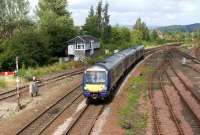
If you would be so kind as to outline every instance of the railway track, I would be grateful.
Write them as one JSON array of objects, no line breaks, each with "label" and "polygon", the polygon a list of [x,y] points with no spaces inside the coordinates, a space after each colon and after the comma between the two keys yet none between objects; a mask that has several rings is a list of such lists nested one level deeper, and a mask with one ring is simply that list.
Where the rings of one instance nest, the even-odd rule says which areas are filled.
[{"label": "railway track", "polygon": [[[194,104],[189,102],[187,98],[174,83],[174,82],[167,71],[167,70],[171,70],[172,73],[173,71],[173,76],[176,76],[185,87],[186,90],[191,92],[187,86],[187,84],[182,80],[181,79],[176,72],[177,71],[168,65],[170,65],[174,64],[169,62],[171,61],[166,61],[164,60],[159,66],[152,74],[148,81],[148,87],[149,95],[152,107],[152,114],[154,126],[154,130],[155,134],[160,135],[164,134],[163,128],[162,125],[164,122],[160,119],[158,110],[159,110],[156,106],[156,102],[154,99],[154,94],[155,88],[161,90],[165,104],[167,105],[168,111],[169,111],[171,120],[172,120],[176,127],[178,135],[184,135],[186,134],[182,126],[181,127],[181,122],[178,117],[177,117],[175,112],[174,107],[171,102],[169,96],[168,98],[167,90],[165,86],[165,82],[168,81],[170,81],[173,86],[178,93],[181,98],[181,102],[182,100],[187,106],[187,107],[190,111],[191,115],[195,117],[194,122],[195,120],[195,124],[191,126],[199,131],[200,127],[200,116],[194,108]],[[195,104],[199,107],[200,103],[198,98],[193,95],[194,100],[199,104]],[[168,77],[167,78],[167,80],[164,79],[164,76]],[[156,82],[156,86],[155,84]],[[158,87],[159,85],[159,89]]]},{"label": "railway track", "polygon": [[[164,100],[167,106],[170,113],[171,118],[173,121],[177,129],[177,133],[180,135],[185,135],[181,126],[179,122],[179,119],[177,118],[171,103],[168,96],[166,92],[166,88],[164,87],[163,80],[163,76],[165,72],[164,72],[167,67],[166,63],[162,63],[152,74],[148,82],[149,84],[149,89],[148,87],[150,99],[152,106],[152,112],[154,124],[154,128],[157,135],[161,135],[163,134],[160,123],[159,118],[157,113],[157,109],[155,103],[153,99],[153,82],[154,82],[158,82],[164,98]],[[155,78],[153,77],[157,77],[156,80],[158,81],[155,81]]]},{"label": "railway track", "polygon": [[[194,90],[193,87],[189,86],[189,84],[187,84],[186,80],[185,80],[181,77],[179,72],[173,67],[173,61],[171,57],[169,60],[170,69],[168,70],[172,71],[169,73],[169,71],[167,72],[166,70],[165,72],[167,76],[167,77],[175,89],[178,93],[184,103],[190,111],[191,113],[191,115],[193,115],[195,119],[194,120],[196,124],[192,125],[192,127],[198,130],[199,133],[200,129],[200,116],[198,112],[200,109],[200,93],[199,95],[198,91]],[[176,76],[182,85],[184,87],[179,87],[177,83],[170,77],[170,73],[171,73],[172,76]],[[187,94],[188,92],[190,93],[192,97],[188,98],[189,94]]]},{"label": "railway track", "polygon": [[[42,112],[21,129],[17,132],[17,135],[40,135],[44,133],[48,130],[48,129],[53,123],[55,121],[64,113],[68,112],[76,102],[80,102],[79,103],[84,101],[84,97],[82,95],[81,89],[82,85],[79,85],[79,86],[70,91],[65,95]],[[105,105],[95,103],[93,104],[86,104],[82,109],[77,112],[74,112],[73,121],[72,119],[71,123],[65,131],[64,134],[82,134],[86,135],[91,133],[93,127],[96,121],[103,110],[105,106]],[[85,130],[81,130],[81,133],[78,132],[80,128]]]},{"label": "railway track", "polygon": [[183,61],[181,60],[182,58],[182,54],[181,56],[179,52],[177,55],[176,51],[172,50],[171,53],[172,56],[175,61],[175,58],[177,62],[178,60],[180,65],[189,69],[193,69],[191,70],[195,71],[195,73],[199,74],[200,72],[200,67],[199,67],[197,62],[192,60],[193,61],[190,61],[183,65],[180,61]]},{"label": "railway track", "polygon": [[200,68],[199,68],[194,65],[186,64],[186,66],[198,73],[200,73]]},{"label": "railway track", "polygon": [[58,117],[74,103],[75,101],[80,100],[80,101],[84,99],[83,98],[81,91],[81,86],[83,85],[80,85],[75,88],[71,90],[67,93],[61,98],[55,102],[46,109],[35,118],[32,120],[24,127],[18,131],[17,135],[38,135],[43,133]]},{"label": "railway track", "polygon": [[[83,73],[83,69],[79,70],[78,70],[68,73],[64,73],[60,75],[54,77],[50,77],[52,78],[42,80],[39,84],[39,87],[41,87],[48,84],[58,81],[62,80],[66,78],[72,77],[73,76],[78,75]],[[17,95],[16,90],[17,89],[14,89],[9,91],[1,93],[0,94],[0,101],[2,101],[9,98],[13,97]],[[29,85],[25,85],[25,86],[20,87],[20,93],[27,92],[28,90]]]},{"label": "railway track", "polygon": [[181,44],[183,43],[170,43],[162,46],[161,46],[153,48],[145,49],[145,56],[147,56],[156,52],[157,51],[161,50],[165,48],[172,47],[176,47],[180,45]]},{"label": "railway track", "polygon": [[147,56],[156,52],[157,51],[161,50],[166,46],[163,46],[154,48],[146,49],[145,52],[145,56]]},{"label": "railway track", "polygon": [[145,50],[145,56],[147,56],[159,50],[160,49],[149,49]]},{"label": "railway track", "polygon": [[153,99],[153,80],[156,75],[157,71],[154,71],[150,77],[148,81],[148,89],[149,97],[152,107],[152,115],[154,124],[154,128],[157,135],[162,135],[161,130],[159,119],[158,117],[156,108],[155,103]]},{"label": "railway track", "polygon": [[[89,105],[88,105],[83,109],[71,124],[67,130],[66,130],[64,134],[69,135],[89,135],[91,133],[96,121],[101,113],[105,107],[105,105],[99,105],[91,104]],[[78,129],[83,129],[81,130],[76,130]]]},{"label": "railway track", "polygon": [[[190,94],[194,96],[192,97],[196,97],[195,98],[199,103],[200,105],[200,94],[198,94],[198,93],[194,91],[192,87],[193,87],[195,86],[190,86],[189,83],[188,85],[186,81],[185,83],[185,81],[181,76],[182,72],[179,71],[175,69],[173,65],[174,65],[174,60],[173,62],[174,58],[172,53],[169,54],[172,56],[170,56],[168,60],[169,60],[169,64],[172,65],[170,67],[173,72],[177,77],[183,84],[188,91],[192,93]],[[199,73],[200,71],[199,70],[195,68],[190,66],[191,65],[186,65],[189,67]]]},{"label": "railway track", "polygon": [[198,47],[197,49],[196,47],[195,53],[195,57],[198,59],[200,59],[200,47]]},{"label": "railway track", "polygon": [[186,53],[176,49],[171,51],[175,52],[180,55],[184,57],[193,61],[194,63],[199,64],[200,64],[200,60]]},{"label": "railway track", "polygon": [[163,93],[163,96],[166,103],[170,112],[171,117],[175,124],[178,132],[179,134],[180,135],[185,135],[181,126],[179,122],[179,120],[176,116],[175,112],[168,96],[166,91],[166,87],[165,89],[162,79],[163,81],[163,76],[165,72],[164,71],[160,71],[160,72],[159,80],[161,81],[159,81],[162,93]]},{"label": "railway track", "polygon": [[[194,108],[195,105],[199,110],[199,106],[198,101],[195,95],[194,97],[194,94],[191,94],[193,98],[193,99],[191,100],[196,101],[194,105],[194,102],[191,102],[188,98],[186,94],[185,96],[186,91],[189,91],[186,88],[181,90],[181,89],[177,87],[177,86],[172,79],[169,74],[169,72],[166,72],[166,73],[168,80],[170,80],[171,83],[175,89],[178,93],[178,94],[180,97],[182,101],[186,106],[189,109],[191,117],[192,116],[194,116],[195,119],[192,120],[195,121],[196,124],[190,125],[194,128],[198,128],[199,131],[200,127],[200,116]],[[175,72],[173,75],[177,76],[176,75]]]}]

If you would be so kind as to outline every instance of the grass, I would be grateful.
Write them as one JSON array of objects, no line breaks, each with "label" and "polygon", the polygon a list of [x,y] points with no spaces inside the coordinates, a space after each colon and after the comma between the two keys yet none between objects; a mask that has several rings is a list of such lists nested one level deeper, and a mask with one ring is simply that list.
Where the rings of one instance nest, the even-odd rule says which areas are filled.
[{"label": "grass", "polygon": [[129,135],[145,134],[146,132],[146,130],[145,130],[147,126],[148,115],[147,111],[149,110],[142,110],[145,112],[139,112],[139,104],[141,97],[146,101],[148,101],[147,81],[147,77],[150,72],[152,72],[153,69],[149,67],[145,67],[142,71],[142,75],[132,79],[128,82],[131,84],[131,88],[129,88],[128,98],[128,102],[126,106],[120,111],[120,123],[119,121],[120,126],[126,130],[126,134]]},{"label": "grass", "polygon": [[0,80],[0,88],[5,88],[6,87],[6,83],[5,80]]},{"label": "grass", "polygon": [[145,47],[145,48],[149,49],[147,48],[151,48],[161,46],[167,43],[173,43],[177,41],[163,40],[159,40],[157,41],[143,41],[142,43]]},{"label": "grass", "polygon": [[23,77],[24,78],[27,80],[33,79],[31,78],[34,76],[38,78],[52,73],[61,72],[65,70],[70,69],[77,68],[82,66],[82,64],[78,62],[74,62],[72,61],[70,62],[69,62],[61,64],[57,63],[55,64],[42,67],[34,68],[29,68],[27,69],[23,68],[19,70],[19,76]]}]

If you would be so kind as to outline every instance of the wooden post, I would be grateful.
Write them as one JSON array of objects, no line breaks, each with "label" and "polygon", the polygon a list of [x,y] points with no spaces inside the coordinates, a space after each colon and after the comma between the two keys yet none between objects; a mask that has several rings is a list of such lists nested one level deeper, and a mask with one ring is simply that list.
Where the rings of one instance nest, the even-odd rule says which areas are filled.
[{"label": "wooden post", "polygon": [[18,110],[21,110],[22,108],[20,102],[20,95],[19,86],[19,82],[20,82],[18,74],[19,66],[18,67],[19,63],[19,57],[16,57],[16,84],[17,96]]}]

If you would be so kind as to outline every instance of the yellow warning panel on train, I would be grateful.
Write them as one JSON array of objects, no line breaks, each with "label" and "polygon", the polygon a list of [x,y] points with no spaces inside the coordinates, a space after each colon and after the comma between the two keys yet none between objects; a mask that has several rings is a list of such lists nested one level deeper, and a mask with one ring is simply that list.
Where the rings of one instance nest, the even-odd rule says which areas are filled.
[{"label": "yellow warning panel on train", "polygon": [[101,92],[103,89],[104,88],[104,84],[88,84],[84,87],[90,92],[95,92],[93,93],[97,92]]}]

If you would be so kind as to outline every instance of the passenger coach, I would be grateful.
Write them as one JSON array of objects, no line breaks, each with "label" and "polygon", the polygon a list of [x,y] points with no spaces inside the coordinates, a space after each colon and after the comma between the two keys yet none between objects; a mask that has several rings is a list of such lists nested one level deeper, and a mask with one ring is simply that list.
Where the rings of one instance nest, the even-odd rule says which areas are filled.
[{"label": "passenger coach", "polygon": [[95,65],[85,70],[83,80],[83,95],[90,100],[93,99],[106,99],[112,96],[115,87],[120,78],[138,61],[144,57],[144,47],[145,46],[141,45],[134,48],[130,48],[117,53],[113,55],[101,62],[96,63]]}]

